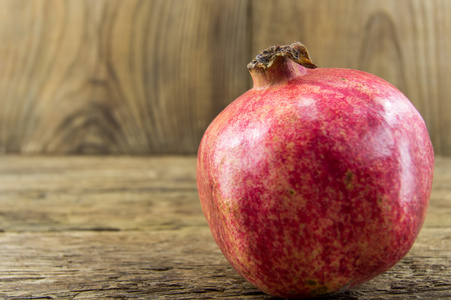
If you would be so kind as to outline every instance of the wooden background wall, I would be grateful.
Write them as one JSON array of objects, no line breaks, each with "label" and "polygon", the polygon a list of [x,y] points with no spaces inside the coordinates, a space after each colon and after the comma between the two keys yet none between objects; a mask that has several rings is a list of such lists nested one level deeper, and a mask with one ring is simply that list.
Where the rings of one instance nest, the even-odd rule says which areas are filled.
[{"label": "wooden background wall", "polygon": [[407,95],[422,114],[428,126],[437,154],[451,156],[451,1],[445,0],[155,0],[0,0],[0,153],[97,154],[194,154],[204,131],[209,123],[225,106],[252,85],[245,65],[261,50],[273,44],[287,44],[299,39],[308,47],[314,61],[321,67],[344,67],[364,70],[380,76],[393,83]]}]

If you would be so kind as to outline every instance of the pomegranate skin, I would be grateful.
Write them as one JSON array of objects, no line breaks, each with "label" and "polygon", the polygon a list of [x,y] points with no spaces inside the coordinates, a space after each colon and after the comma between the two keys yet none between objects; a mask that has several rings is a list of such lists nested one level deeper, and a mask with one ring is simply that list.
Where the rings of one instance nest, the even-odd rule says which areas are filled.
[{"label": "pomegranate skin", "polygon": [[202,208],[216,243],[235,270],[253,285],[266,293],[283,298],[305,298],[344,291],[370,280],[395,265],[411,248],[423,224],[431,192],[434,161],[434,153],[425,123],[416,109],[400,91],[382,79],[364,72],[346,69],[306,68],[287,58],[280,61],[280,66],[290,65],[291,71],[281,75],[287,80],[266,80],[253,74],[255,85],[221,112],[206,130],[199,147],[197,166],[198,190]]}]

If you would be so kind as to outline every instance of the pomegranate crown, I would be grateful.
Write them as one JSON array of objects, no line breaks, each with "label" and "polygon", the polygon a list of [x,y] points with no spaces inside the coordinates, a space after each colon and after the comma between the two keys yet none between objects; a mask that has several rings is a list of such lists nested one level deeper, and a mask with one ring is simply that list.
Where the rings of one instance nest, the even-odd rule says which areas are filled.
[{"label": "pomegranate crown", "polygon": [[311,60],[307,48],[303,44],[299,42],[295,42],[290,45],[275,45],[268,48],[264,50],[253,59],[247,66],[248,69],[251,70],[255,68],[260,68],[264,70],[268,69],[273,64],[274,60],[278,57],[287,57],[299,64],[307,68],[311,68],[312,69],[317,67]]}]

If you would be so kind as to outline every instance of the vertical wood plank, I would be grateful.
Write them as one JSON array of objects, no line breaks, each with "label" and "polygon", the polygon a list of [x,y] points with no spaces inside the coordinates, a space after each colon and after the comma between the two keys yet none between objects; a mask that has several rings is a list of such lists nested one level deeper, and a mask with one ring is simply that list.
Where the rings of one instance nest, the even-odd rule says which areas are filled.
[{"label": "vertical wood plank", "polygon": [[325,0],[321,1],[309,0],[284,0],[278,1],[264,0],[252,2],[252,25],[253,31],[252,50],[254,54],[273,44],[286,44],[300,39],[308,48],[314,61],[321,67],[335,67],[359,69],[375,74],[387,80],[404,92],[424,117],[427,125],[437,154],[451,155],[451,100],[451,85],[447,83],[451,80],[451,25],[451,2],[444,0],[423,1],[419,0],[402,0],[398,1],[382,0]]},{"label": "vertical wood plank", "polygon": [[195,153],[203,131],[217,113],[251,85],[245,65],[258,51],[276,43],[283,44],[300,40],[308,46],[315,61],[322,67],[344,67],[364,70],[385,78],[403,91],[420,111],[428,125],[437,155],[451,155],[451,103],[448,99],[451,94],[451,54],[449,50],[451,45],[451,2],[444,0],[396,0],[322,0],[239,1],[177,0],[122,1],[116,0],[20,0],[14,1],[0,0],[0,141],[0,153],[87,153],[141,154],[172,153]]},{"label": "vertical wood plank", "polygon": [[[146,135],[141,140],[147,142],[150,153],[196,153],[198,144],[203,133],[210,122],[224,107],[247,88],[248,76],[246,69],[248,46],[246,42],[247,28],[247,1],[214,1],[202,0],[176,1],[158,0],[160,1],[140,2],[142,6],[138,8],[127,2],[119,17],[123,18],[112,31],[110,51],[107,56],[111,59],[109,66],[119,82],[128,83],[118,87],[129,103],[129,107],[137,108],[136,114]],[[135,19],[133,35],[121,28],[127,19]],[[129,35],[128,39],[125,43],[120,37]],[[132,53],[126,60],[123,53]],[[130,130],[129,136],[138,128]],[[130,120],[130,116],[124,116],[125,120]]]},{"label": "vertical wood plank", "polygon": [[195,153],[203,131],[217,113],[248,87],[248,75],[245,68],[248,58],[247,26],[248,2],[244,1],[172,0],[130,1],[108,0],[89,1],[69,0],[46,0],[16,1],[0,0],[0,56],[2,60],[0,70],[0,152],[83,154],[109,153],[122,154]]}]

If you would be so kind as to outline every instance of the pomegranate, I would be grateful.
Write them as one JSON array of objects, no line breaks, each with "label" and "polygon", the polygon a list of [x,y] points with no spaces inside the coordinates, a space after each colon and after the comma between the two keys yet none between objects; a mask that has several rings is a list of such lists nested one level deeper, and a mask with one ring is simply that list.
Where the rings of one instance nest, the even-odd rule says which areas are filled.
[{"label": "pomegranate", "polygon": [[379,77],[357,70],[331,68],[316,68],[306,49],[300,42],[285,46],[274,46],[262,52],[248,66],[254,82],[253,88],[243,94],[222,111],[208,127],[200,144],[197,163],[197,180],[201,205],[215,241],[233,268],[255,287],[271,295],[287,298],[303,298],[341,292],[368,281],[395,265],[411,248],[424,221],[431,191],[434,162],[433,148],[423,119],[408,99],[396,88]]}]

